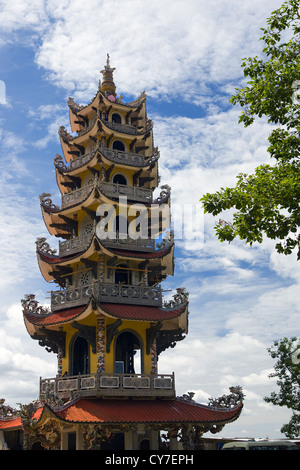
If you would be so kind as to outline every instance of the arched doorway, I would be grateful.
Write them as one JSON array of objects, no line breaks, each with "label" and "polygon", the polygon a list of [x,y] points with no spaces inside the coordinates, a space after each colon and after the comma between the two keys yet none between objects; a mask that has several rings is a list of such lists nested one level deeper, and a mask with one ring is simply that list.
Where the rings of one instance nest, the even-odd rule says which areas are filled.
[{"label": "arched doorway", "polygon": [[116,184],[127,185],[127,180],[124,175],[120,174],[115,174],[113,177],[113,183]]},{"label": "arched doorway", "polygon": [[85,338],[77,336],[74,341],[72,347],[72,352],[71,356],[72,360],[70,370],[71,368],[71,375],[82,375],[89,374],[89,345]]},{"label": "arched doorway", "polygon": [[123,367],[124,373],[135,374],[142,373],[142,366],[141,353],[142,347],[141,342],[137,336],[133,333],[129,331],[126,331],[119,334],[116,340],[115,351],[115,363],[116,361],[119,367],[121,362]]},{"label": "arched doorway", "polygon": [[127,265],[125,264],[121,264],[117,266],[115,270],[115,283],[117,284],[121,284],[130,285],[131,283],[131,273],[129,270]]},{"label": "arched doorway", "polygon": [[113,113],[112,116],[112,122],[120,124],[122,123],[121,116],[119,114],[115,113]]},{"label": "arched doorway", "polygon": [[146,439],[146,438],[142,440],[140,444],[140,450],[150,450],[150,443],[149,439]]}]

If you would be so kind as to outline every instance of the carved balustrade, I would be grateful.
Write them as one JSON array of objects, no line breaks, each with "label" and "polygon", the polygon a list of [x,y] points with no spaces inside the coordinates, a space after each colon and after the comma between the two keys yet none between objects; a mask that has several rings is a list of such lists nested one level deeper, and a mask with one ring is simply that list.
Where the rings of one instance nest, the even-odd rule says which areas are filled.
[{"label": "carved balustrade", "polygon": [[97,297],[100,302],[104,302],[128,304],[144,305],[149,306],[162,306],[162,292],[160,286],[147,286],[141,285],[137,286],[133,285],[117,284],[101,283],[97,283]]},{"label": "carved balustrade", "polygon": [[54,161],[56,167],[61,169],[65,172],[69,172],[77,169],[82,167],[90,162],[98,150],[106,158],[112,162],[120,164],[124,164],[130,166],[139,167],[143,167],[154,163],[158,160],[159,156],[159,151],[155,148],[153,155],[148,158],[143,155],[131,152],[124,151],[102,147],[97,147],[96,149],[89,152],[83,155],[77,156],[74,160],[70,161],[69,166],[66,166],[61,156],[57,155]]},{"label": "carved balustrade", "polygon": [[[101,242],[104,247],[111,248],[129,250],[141,252],[151,252],[155,251],[155,239],[144,239],[140,238],[136,239],[130,237],[124,238],[120,238],[116,233],[116,238],[110,239],[102,239]],[[93,232],[92,234],[75,237],[68,240],[59,241],[59,256],[66,256],[78,253],[87,249],[91,242],[93,236]]]},{"label": "carved balustrade", "polygon": [[120,374],[116,373],[110,374],[100,373],[102,374],[93,374],[61,377],[60,375],[53,378],[40,379],[40,401],[50,401],[55,397],[59,399],[69,399],[72,397],[85,397],[89,396],[102,397],[109,397],[113,396],[117,397],[132,396],[145,397],[149,396],[166,397],[175,397],[175,385],[174,374],[159,374],[155,375],[137,374]]},{"label": "carved balustrade", "polygon": [[116,183],[98,181],[97,183],[88,185],[78,189],[72,191],[68,193],[62,194],[62,202],[61,206],[63,210],[64,209],[83,202],[89,195],[92,191],[95,186],[99,188],[100,190],[105,196],[115,198],[121,196],[126,196],[130,200],[138,202],[148,202],[152,203],[152,197],[153,193],[152,189],[138,187],[134,186],[123,185]]},{"label": "carved balustrade", "polygon": [[87,304],[93,296],[98,302],[109,303],[118,303],[134,305],[156,306],[161,307],[162,305],[162,291],[160,286],[129,285],[100,282],[95,281],[93,284],[85,286],[71,287],[58,291],[51,291],[51,310],[55,311]]}]

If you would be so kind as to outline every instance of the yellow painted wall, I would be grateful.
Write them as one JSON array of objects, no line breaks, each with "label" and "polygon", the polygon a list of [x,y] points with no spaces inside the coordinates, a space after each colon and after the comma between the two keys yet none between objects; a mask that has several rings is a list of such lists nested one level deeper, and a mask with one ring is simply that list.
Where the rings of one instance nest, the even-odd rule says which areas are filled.
[{"label": "yellow painted wall", "polygon": [[[142,341],[143,350],[140,358],[143,359],[144,363],[143,373],[147,374],[151,374],[151,355],[146,355],[146,329],[150,327],[150,322],[124,321],[118,329],[119,333],[126,331],[130,331],[137,334],[137,335]],[[64,330],[66,333],[66,347],[65,356],[62,360],[62,373],[69,373],[70,345],[73,337],[79,332],[69,324],[64,326]],[[105,352],[105,373],[114,373],[114,354],[116,337],[114,337],[110,347],[110,353]],[[93,353],[90,346],[90,373],[92,374],[97,372],[97,354]],[[93,312],[90,316],[80,323],[93,326],[96,326],[96,317]],[[116,320],[106,318],[105,325],[112,323]]]}]

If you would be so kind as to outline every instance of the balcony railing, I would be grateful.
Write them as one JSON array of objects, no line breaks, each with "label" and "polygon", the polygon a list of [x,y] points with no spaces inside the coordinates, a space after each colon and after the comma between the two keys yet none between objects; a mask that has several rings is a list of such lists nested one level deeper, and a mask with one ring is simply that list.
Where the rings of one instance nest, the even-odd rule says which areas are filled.
[{"label": "balcony railing", "polygon": [[160,286],[129,285],[99,282],[95,281],[92,285],[73,287],[58,291],[51,291],[51,310],[54,311],[85,305],[89,302],[92,296],[99,302],[108,303],[114,303],[136,305],[155,306],[162,307],[162,291]]},{"label": "balcony railing", "polygon": [[[126,250],[130,250],[140,252],[151,252],[155,251],[155,240],[150,238],[151,239],[141,239],[143,238],[134,239],[129,237],[125,238],[119,238],[117,233],[116,238],[110,239],[102,239],[101,242],[105,247]],[[91,242],[93,234],[89,234],[91,235],[86,235],[72,238],[68,240],[59,241],[59,256],[66,256],[74,254],[87,249]]]},{"label": "balcony railing", "polygon": [[[157,161],[159,157],[157,149],[152,156],[147,158],[143,155],[131,152],[123,151],[115,149],[105,148],[107,147],[102,147],[98,149],[102,155],[111,161],[116,163],[123,164],[131,166],[139,167],[143,167]],[[95,154],[97,150],[93,150],[85,154],[79,156],[70,162],[69,167],[64,167],[64,171],[71,171],[82,167],[91,161]]]},{"label": "balcony railing", "polygon": [[108,197],[113,197],[126,196],[130,200],[138,202],[148,202],[152,203],[153,197],[153,190],[146,188],[142,188],[134,186],[122,185],[117,183],[105,182],[98,182],[96,185],[92,184],[83,187],[72,191],[68,193],[62,194],[62,200],[61,205],[62,209],[64,209],[74,205],[82,203],[89,195],[94,187],[94,186],[98,187],[103,194]]},{"label": "balcony railing", "polygon": [[52,395],[64,399],[68,399],[75,396],[78,397],[126,397],[130,396],[145,397],[175,397],[175,385],[174,374],[159,374],[155,375],[135,374],[95,374],[72,376],[63,377],[59,376],[52,378],[40,379],[40,400],[44,401]]}]

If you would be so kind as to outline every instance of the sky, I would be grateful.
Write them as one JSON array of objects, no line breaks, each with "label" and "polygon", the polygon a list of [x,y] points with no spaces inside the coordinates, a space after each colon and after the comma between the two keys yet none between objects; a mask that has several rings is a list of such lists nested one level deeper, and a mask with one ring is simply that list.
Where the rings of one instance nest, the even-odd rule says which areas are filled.
[{"label": "sky", "polygon": [[175,239],[175,276],[164,281],[167,296],[178,287],[185,287],[189,293],[189,332],[185,340],[160,355],[159,373],[175,373],[177,396],[192,391],[197,402],[207,404],[209,398],[228,394],[230,385],[241,385],[245,394],[244,409],[239,419],[214,436],[208,432],[204,437],[284,437],[279,428],[290,420],[291,411],[265,403],[264,398],[277,389],[275,379],[268,378],[275,364],[267,350],[277,339],[299,335],[299,300],[300,269],[295,257],[276,254],[274,242],[267,240],[251,247],[238,240],[230,244],[218,242],[214,232],[215,218],[204,214],[199,199],[205,194],[227,186],[234,186],[238,172],[252,173],[257,165],[268,162],[267,139],[272,127],[262,118],[245,130],[238,120],[240,110],[228,102],[236,87],[245,85],[241,64],[243,58],[261,53],[260,31],[272,11],[281,5],[281,0],[151,0],[71,0],[0,0],[0,137],[1,159],[0,209],[1,213],[0,354],[0,396],[12,407],[38,398],[39,377],[55,377],[58,359],[29,337],[24,325],[20,299],[32,292],[43,305],[49,303],[49,292],[56,287],[44,281],[38,268],[35,247],[36,237],[45,236],[53,249],[58,239],[52,239],[43,223],[38,196],[44,192],[51,193],[53,202],[60,204],[53,162],[55,154],[62,154],[57,130],[62,124],[70,131],[67,101],[71,96],[80,104],[88,104],[96,94],[102,70],[109,52],[118,94],[124,96],[124,102],[130,102],[146,90],[148,116],[154,122],[154,140],[160,151],[159,167],[161,183],[171,185],[174,216],[183,207],[193,207],[200,221],[201,234],[192,239],[186,233]]}]

